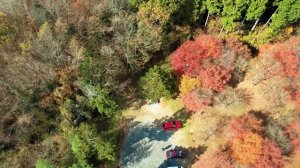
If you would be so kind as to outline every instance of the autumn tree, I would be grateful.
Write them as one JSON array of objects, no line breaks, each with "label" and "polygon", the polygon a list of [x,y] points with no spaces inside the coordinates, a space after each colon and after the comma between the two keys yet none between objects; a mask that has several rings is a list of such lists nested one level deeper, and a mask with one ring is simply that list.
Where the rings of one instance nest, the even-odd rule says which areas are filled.
[{"label": "autumn tree", "polygon": [[206,62],[203,60],[208,60],[219,57],[221,53],[221,45],[220,41],[216,38],[211,36],[205,35],[203,35],[198,37],[193,41],[188,40],[184,42],[172,55],[172,68],[175,73],[175,74],[180,75],[185,74],[193,76],[197,76],[204,68],[203,66],[204,66],[202,62]]},{"label": "autumn tree", "polygon": [[234,137],[232,141],[232,147],[231,145],[232,153],[232,157],[242,164],[254,164],[259,157],[263,151],[262,150],[262,146],[263,138],[258,135],[254,133],[247,133],[245,134],[239,135]]},{"label": "autumn tree", "polygon": [[198,89],[198,90],[185,94],[181,95],[180,97],[183,103],[187,109],[191,111],[196,112],[211,104],[212,102],[212,93],[210,90]]},{"label": "autumn tree", "polygon": [[262,134],[264,130],[263,126],[265,123],[264,119],[256,117],[258,116],[254,114],[256,113],[250,112],[252,113],[250,113],[246,115],[235,118],[231,123],[231,127],[235,134],[238,135],[246,133],[251,133]]},{"label": "autumn tree", "polygon": [[203,84],[204,87],[212,89],[217,91],[221,91],[223,90],[225,85],[227,84],[231,77],[230,70],[227,70],[215,65],[210,67],[209,68],[204,70],[201,74],[201,80]]},{"label": "autumn tree", "polygon": [[270,167],[275,168],[283,168],[284,166],[284,160],[282,156],[281,151],[277,144],[274,142],[268,139],[264,139],[262,143],[262,151],[263,151],[257,159],[255,163],[252,167],[255,168],[266,168]]},{"label": "autumn tree", "polygon": [[299,64],[300,64],[299,55],[299,51],[297,52],[296,48],[300,46],[300,38],[291,38],[291,39],[284,43],[278,43],[273,46],[272,53],[271,53],[274,58],[282,64],[283,68],[283,73],[289,76],[296,76],[300,75]]},{"label": "autumn tree", "polygon": [[244,89],[238,89],[226,88],[225,90],[221,92],[216,96],[215,95],[214,99],[217,103],[222,105],[225,108],[231,108],[235,109],[242,108],[246,105],[250,104],[252,99],[252,95],[250,95],[248,91]]},{"label": "autumn tree", "polygon": [[188,75],[183,75],[181,79],[179,88],[180,94],[186,94],[194,90],[199,87],[201,82],[200,83],[199,79],[187,76]]}]

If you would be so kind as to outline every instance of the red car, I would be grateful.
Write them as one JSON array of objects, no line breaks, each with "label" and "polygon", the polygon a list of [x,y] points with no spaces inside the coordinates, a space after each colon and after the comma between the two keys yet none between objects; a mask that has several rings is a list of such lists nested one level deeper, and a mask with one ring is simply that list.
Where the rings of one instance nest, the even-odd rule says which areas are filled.
[{"label": "red car", "polygon": [[171,130],[175,130],[181,128],[182,128],[182,122],[180,121],[171,121],[169,122],[163,123],[163,125],[162,126],[165,131]]},{"label": "red car", "polygon": [[179,149],[173,149],[168,151],[167,150],[166,155],[167,159],[176,158],[185,158],[186,156],[186,151]]}]

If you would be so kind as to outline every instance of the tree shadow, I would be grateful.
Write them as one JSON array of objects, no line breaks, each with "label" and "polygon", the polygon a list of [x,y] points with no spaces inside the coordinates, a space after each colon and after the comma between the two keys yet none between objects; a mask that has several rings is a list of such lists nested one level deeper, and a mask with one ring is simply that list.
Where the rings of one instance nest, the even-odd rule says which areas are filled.
[{"label": "tree shadow", "polygon": [[[183,126],[184,128],[184,126],[187,122],[187,120],[191,117],[191,113],[188,112],[183,108],[177,111],[177,112],[172,115],[174,116],[169,117],[165,117],[159,120],[161,125],[163,123],[165,122],[170,121],[180,120],[182,122]],[[157,120],[156,123],[159,123]]]},{"label": "tree shadow", "polygon": [[205,146],[198,146],[200,147],[192,148],[193,147],[187,148],[178,147],[176,148],[181,148],[187,151],[187,157],[184,159],[182,159],[179,161],[180,165],[186,168],[188,168],[192,167],[193,163],[195,163],[198,159],[198,157],[204,153],[206,151],[207,147]]},{"label": "tree shadow", "polygon": [[[162,124],[167,121],[180,120],[185,124],[190,115],[182,110],[177,111],[172,117],[166,117],[158,120],[158,119],[150,123],[144,123],[137,121],[132,121],[130,125],[130,130],[125,139],[121,155],[121,159],[122,167],[127,167],[131,164],[137,163],[150,156],[153,149],[153,141],[160,141],[167,142],[172,135],[176,132],[176,130],[172,131],[164,131],[162,128]],[[174,163],[170,161],[169,162]]]},{"label": "tree shadow", "polygon": [[179,164],[177,160],[175,159],[168,159],[170,160],[165,160],[161,165],[160,164],[158,168],[165,168],[175,166],[173,167],[178,166],[179,166]]},{"label": "tree shadow", "polygon": [[178,159],[169,159],[164,161],[159,167],[160,168],[165,168],[169,166],[181,166],[185,168],[189,168],[196,162],[198,157],[206,151],[207,147],[201,146],[200,146],[196,148],[185,148],[180,146],[176,146],[175,148],[184,150],[188,153],[187,154],[186,158]]}]

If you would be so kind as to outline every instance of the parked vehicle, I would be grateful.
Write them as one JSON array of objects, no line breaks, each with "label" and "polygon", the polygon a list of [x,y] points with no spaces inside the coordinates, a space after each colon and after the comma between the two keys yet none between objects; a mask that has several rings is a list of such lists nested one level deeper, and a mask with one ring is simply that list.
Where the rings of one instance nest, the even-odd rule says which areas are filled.
[{"label": "parked vehicle", "polygon": [[181,149],[174,149],[167,151],[166,154],[167,159],[176,158],[185,158],[186,156],[186,151],[185,151]]},{"label": "parked vehicle", "polygon": [[182,128],[182,122],[180,121],[168,121],[170,122],[163,123],[163,125],[162,126],[165,131],[174,130],[181,128]]}]

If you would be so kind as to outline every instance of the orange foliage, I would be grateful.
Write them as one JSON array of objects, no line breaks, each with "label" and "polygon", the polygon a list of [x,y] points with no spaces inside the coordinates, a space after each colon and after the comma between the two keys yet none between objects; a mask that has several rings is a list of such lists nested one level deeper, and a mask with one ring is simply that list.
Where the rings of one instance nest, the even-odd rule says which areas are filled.
[{"label": "orange foliage", "polygon": [[252,133],[247,133],[237,136],[235,136],[232,141],[232,147],[231,145],[232,153],[232,157],[238,161],[243,164],[254,164],[262,152],[262,143],[263,139],[259,135]]},{"label": "orange foliage", "polygon": [[221,41],[217,38],[210,35],[199,35],[195,40],[197,44],[203,48],[204,48],[205,52],[204,58],[217,58],[221,55],[222,47]]},{"label": "orange foliage", "polygon": [[274,142],[268,139],[266,139],[263,141],[262,150],[263,151],[259,157],[256,161],[256,163],[251,167],[256,168],[283,168],[284,164],[284,160],[283,160],[281,151],[277,144]]}]

